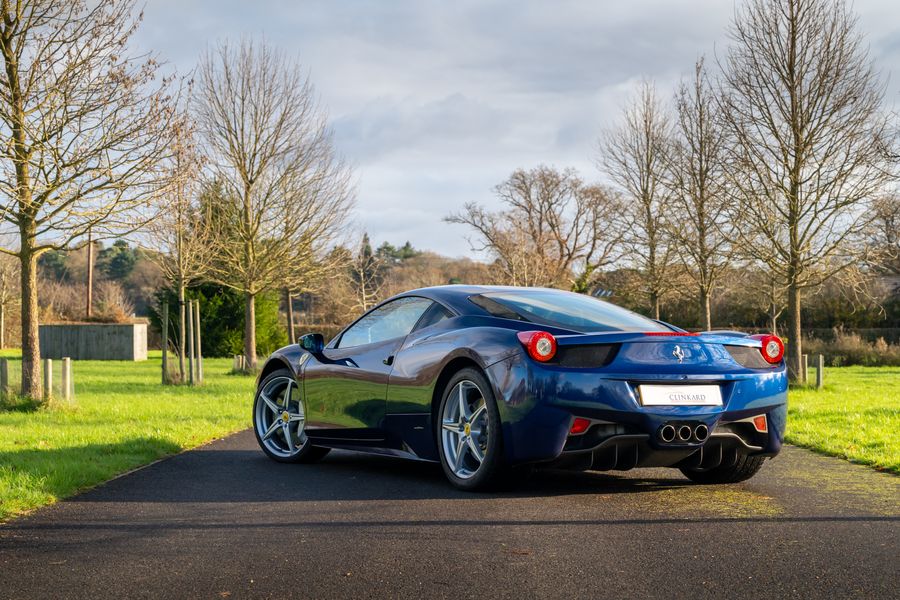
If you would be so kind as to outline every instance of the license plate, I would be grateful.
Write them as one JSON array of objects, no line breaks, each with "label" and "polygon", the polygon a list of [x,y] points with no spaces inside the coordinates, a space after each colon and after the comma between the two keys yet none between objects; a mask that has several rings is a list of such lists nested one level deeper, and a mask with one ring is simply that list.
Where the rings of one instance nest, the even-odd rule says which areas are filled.
[{"label": "license plate", "polygon": [[720,387],[716,385],[638,385],[640,401],[643,406],[722,406],[722,399]]}]

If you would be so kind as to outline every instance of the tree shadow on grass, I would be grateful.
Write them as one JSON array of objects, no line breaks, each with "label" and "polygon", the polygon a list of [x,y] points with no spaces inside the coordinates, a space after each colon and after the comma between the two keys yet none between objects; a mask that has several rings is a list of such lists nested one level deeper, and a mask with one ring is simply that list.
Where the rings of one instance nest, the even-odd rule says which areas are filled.
[{"label": "tree shadow on grass", "polygon": [[180,451],[180,446],[168,440],[154,437],[137,437],[114,443],[85,445],[60,448],[28,448],[0,451],[0,486],[9,490],[0,503],[0,519],[9,517],[8,512],[32,508],[38,503],[42,504],[69,496],[81,490],[109,480],[119,474]]}]

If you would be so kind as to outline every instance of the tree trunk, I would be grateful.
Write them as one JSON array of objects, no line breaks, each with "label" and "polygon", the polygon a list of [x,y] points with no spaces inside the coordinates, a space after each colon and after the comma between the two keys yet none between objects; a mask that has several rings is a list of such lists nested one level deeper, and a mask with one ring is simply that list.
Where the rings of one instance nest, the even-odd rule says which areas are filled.
[{"label": "tree trunk", "polygon": [[257,368],[256,343],[255,326],[255,295],[245,292],[245,320],[244,343],[245,367],[248,371],[255,372]]},{"label": "tree trunk", "polygon": [[712,331],[711,320],[710,296],[709,291],[702,287],[701,286],[699,304],[701,316],[701,322],[705,331]]},{"label": "tree trunk", "polygon": [[5,348],[5,306],[0,303],[0,349]]},{"label": "tree trunk", "polygon": [[32,241],[31,235],[22,235],[22,249],[20,253],[21,271],[20,277],[21,283],[21,327],[22,357],[22,396],[36,400],[42,399],[41,372],[40,366],[39,325],[37,287],[37,257],[30,245]]},{"label": "tree trunk", "polygon": [[186,327],[185,300],[185,288],[183,284],[179,282],[177,291],[179,311],[178,356],[180,383],[186,383],[185,361]]},{"label": "tree trunk", "polygon": [[294,318],[292,296],[291,291],[287,290],[285,292],[286,300],[287,318],[288,340],[290,344],[296,344]]},{"label": "tree trunk", "polygon": [[802,366],[801,321],[801,291],[798,285],[792,282],[788,288],[788,333],[789,337],[788,348],[789,357],[788,364],[789,374],[791,381],[802,383],[806,382],[806,375],[803,371]]},{"label": "tree trunk", "polygon": [[659,296],[656,292],[651,292],[650,296],[651,306],[653,314],[653,319],[660,320],[660,303]]}]

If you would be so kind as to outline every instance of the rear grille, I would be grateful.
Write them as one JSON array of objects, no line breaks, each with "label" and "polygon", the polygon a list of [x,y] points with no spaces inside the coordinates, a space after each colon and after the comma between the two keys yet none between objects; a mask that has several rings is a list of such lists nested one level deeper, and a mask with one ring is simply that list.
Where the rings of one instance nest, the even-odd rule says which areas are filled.
[{"label": "rear grille", "polygon": [[778,365],[768,363],[763,357],[759,348],[745,346],[728,345],[724,346],[734,359],[737,362],[746,368],[761,369],[768,369],[777,367]]},{"label": "rear grille", "polygon": [[594,368],[606,366],[613,360],[619,348],[619,344],[608,344],[602,345],[592,344],[590,345],[583,345],[559,346],[556,354],[549,364],[571,368]]}]

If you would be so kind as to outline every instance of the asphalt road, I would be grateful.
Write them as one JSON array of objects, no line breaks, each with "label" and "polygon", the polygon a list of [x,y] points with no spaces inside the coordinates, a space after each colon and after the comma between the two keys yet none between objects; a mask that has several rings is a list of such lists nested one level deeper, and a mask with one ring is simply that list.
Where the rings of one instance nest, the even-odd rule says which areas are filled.
[{"label": "asphalt road", "polygon": [[790,597],[900,597],[900,478],[789,447],[745,484],[712,487],[692,485],[676,471],[648,469],[618,475],[540,472],[515,490],[502,494],[472,495],[450,489],[437,466],[335,451],[318,465],[280,465],[265,459],[248,431],[155,464],[28,516],[0,526],[0,598],[209,598],[552,597],[617,598]]}]

